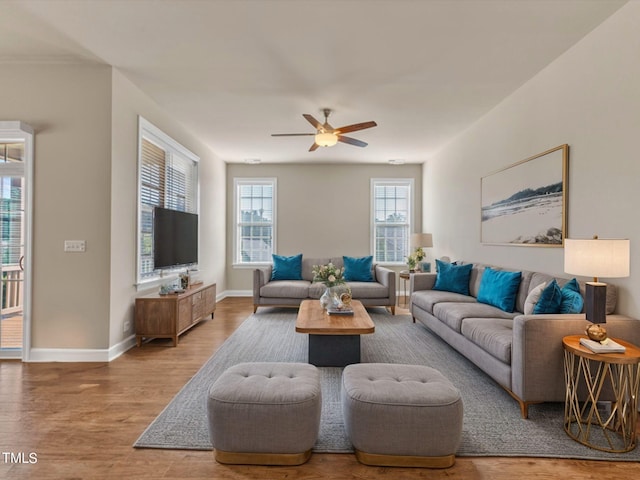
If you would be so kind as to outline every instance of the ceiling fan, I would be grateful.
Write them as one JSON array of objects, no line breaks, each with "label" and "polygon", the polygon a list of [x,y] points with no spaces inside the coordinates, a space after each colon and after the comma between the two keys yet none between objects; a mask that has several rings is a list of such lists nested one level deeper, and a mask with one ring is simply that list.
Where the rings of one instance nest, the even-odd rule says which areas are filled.
[{"label": "ceiling fan", "polygon": [[349,137],[343,135],[343,134],[374,127],[378,125],[373,121],[364,122],[345,126],[334,129],[327,121],[332,109],[324,108],[323,112],[325,119],[324,124],[315,119],[312,115],[306,114],[302,116],[312,125],[316,128],[316,133],[271,134],[274,136],[314,136],[314,142],[308,151],[315,151],[319,146],[327,147],[335,145],[337,142],[341,142],[360,147],[366,147],[368,143]]}]

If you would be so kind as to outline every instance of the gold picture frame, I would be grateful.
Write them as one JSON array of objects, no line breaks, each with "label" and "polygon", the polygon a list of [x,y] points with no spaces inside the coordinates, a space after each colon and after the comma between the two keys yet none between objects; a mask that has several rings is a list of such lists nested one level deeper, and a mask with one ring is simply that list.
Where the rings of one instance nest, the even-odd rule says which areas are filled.
[{"label": "gold picture frame", "polygon": [[569,146],[564,144],[510,165],[481,178],[481,244],[501,245],[555,247],[563,247],[567,232],[567,191]]}]

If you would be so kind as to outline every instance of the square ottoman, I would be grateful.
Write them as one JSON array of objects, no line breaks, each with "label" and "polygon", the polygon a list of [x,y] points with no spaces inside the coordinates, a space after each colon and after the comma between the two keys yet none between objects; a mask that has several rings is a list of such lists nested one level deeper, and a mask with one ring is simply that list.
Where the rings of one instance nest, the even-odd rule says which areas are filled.
[{"label": "square ottoman", "polygon": [[307,461],[318,436],[321,411],[321,392],[319,372],[315,366],[299,363],[242,363],[229,368],[220,376],[210,388],[207,401],[210,438],[215,451],[215,458],[219,463],[236,464],[285,465],[298,465]]},{"label": "square ottoman", "polygon": [[421,365],[377,364],[351,364],[344,369],[342,380],[342,404],[346,430],[356,451],[357,459],[362,463],[371,465],[446,468],[454,465],[456,452],[461,439],[463,412],[462,400],[459,392],[451,382],[435,369]]}]

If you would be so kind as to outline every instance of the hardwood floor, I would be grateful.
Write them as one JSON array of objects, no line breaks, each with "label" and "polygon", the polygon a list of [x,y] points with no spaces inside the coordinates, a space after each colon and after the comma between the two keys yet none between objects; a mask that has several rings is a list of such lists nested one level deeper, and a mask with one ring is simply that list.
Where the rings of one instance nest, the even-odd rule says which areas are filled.
[{"label": "hardwood floor", "polygon": [[[595,478],[602,480],[633,478],[640,474],[640,465],[633,463],[520,458],[458,458],[453,468],[442,470],[367,467],[359,464],[351,454],[314,454],[308,463],[297,467],[226,466],[215,463],[212,452],[133,449],[133,442],[207,359],[252,311],[251,298],[227,298],[218,304],[215,319],[204,321],[181,337],[177,348],[169,347],[171,340],[157,340],[131,350],[109,364],[70,364],[66,363],[26,364],[16,361],[0,361],[0,478],[52,480],[65,479],[311,479],[427,478],[434,479]],[[18,459],[32,462],[36,454],[37,463],[14,463]]]}]

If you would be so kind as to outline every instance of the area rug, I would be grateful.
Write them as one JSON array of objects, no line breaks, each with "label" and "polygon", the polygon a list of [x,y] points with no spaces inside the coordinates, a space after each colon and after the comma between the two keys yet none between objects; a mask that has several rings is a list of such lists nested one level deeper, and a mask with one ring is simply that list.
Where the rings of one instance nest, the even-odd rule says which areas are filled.
[{"label": "area rug", "polygon": [[[440,371],[458,387],[463,398],[464,410],[462,441],[457,456],[513,456],[640,461],[640,448],[626,454],[610,454],[586,447],[569,438],[563,430],[563,403],[549,403],[529,406],[529,419],[522,419],[518,403],[484,373],[419,323],[414,324],[408,315],[391,315],[383,309],[369,309],[376,328],[375,333],[362,336],[362,362],[399,363],[427,365]],[[211,450],[206,415],[206,398],[209,387],[224,370],[237,363],[260,361],[287,362],[307,362],[308,335],[295,333],[295,309],[261,309],[244,321],[240,326],[182,389],[165,409],[143,433],[133,446],[141,448]],[[341,368],[321,368],[323,401],[320,433],[313,452],[320,453],[352,452],[352,447],[345,433],[340,402]]]}]

